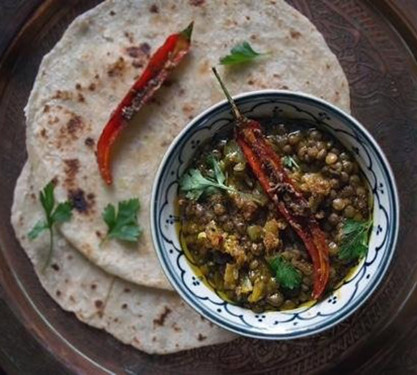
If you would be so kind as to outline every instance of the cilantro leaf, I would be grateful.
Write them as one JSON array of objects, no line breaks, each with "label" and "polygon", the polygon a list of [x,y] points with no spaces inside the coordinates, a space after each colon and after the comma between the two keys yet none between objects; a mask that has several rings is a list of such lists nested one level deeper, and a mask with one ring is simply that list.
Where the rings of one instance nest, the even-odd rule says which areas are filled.
[{"label": "cilantro leaf", "polygon": [[368,249],[369,231],[372,226],[372,221],[360,222],[351,219],[347,219],[343,227],[343,235],[341,243],[339,246],[339,251],[338,255],[341,260],[347,260],[349,261],[362,258],[366,255]]},{"label": "cilantro leaf", "polygon": [[72,215],[72,204],[68,201],[62,203],[59,203],[57,206],[52,215],[52,219],[54,223],[61,223],[66,222],[70,220]]},{"label": "cilantro leaf", "polygon": [[282,288],[290,289],[290,290],[299,288],[301,284],[302,278],[301,273],[289,262],[284,259],[280,256],[277,256],[270,261],[270,266],[273,272],[274,272],[275,278]]},{"label": "cilantro leaf", "polygon": [[222,170],[218,161],[213,155],[209,155],[208,160],[208,161],[212,166],[214,170],[215,177],[218,184],[224,184],[226,178]]},{"label": "cilantro leaf", "polygon": [[186,192],[186,197],[190,199],[198,200],[204,192],[206,192],[209,187],[219,187],[216,182],[203,176],[200,170],[196,169],[189,169],[188,173],[184,174],[180,182],[180,187],[182,191]]},{"label": "cilantro leaf", "polygon": [[291,157],[291,156],[287,155],[282,158],[282,164],[286,167],[290,169],[292,169],[299,170],[300,168],[299,164]]},{"label": "cilantro leaf", "polygon": [[103,211],[102,217],[108,227],[108,231],[105,239],[112,238],[132,242],[136,242],[141,234],[142,231],[138,224],[137,217],[137,213],[140,208],[140,203],[138,199],[131,199],[119,202],[117,213],[115,208],[112,204],[108,204]]},{"label": "cilantro leaf", "polygon": [[44,230],[48,229],[48,225],[45,220],[39,220],[28,234],[28,238],[31,240],[36,239]]},{"label": "cilantro leaf", "polygon": [[103,212],[102,217],[105,222],[109,228],[113,228],[115,226],[116,222],[116,212],[115,208],[112,204],[108,204],[105,208]]},{"label": "cilantro leaf", "polygon": [[251,61],[259,57],[268,54],[266,53],[260,53],[255,51],[247,41],[245,41],[240,44],[238,44],[231,49],[230,54],[221,58],[220,59],[220,64],[225,65],[232,65],[250,62]]},{"label": "cilantro leaf", "polygon": [[225,185],[226,178],[223,172],[217,159],[213,155],[209,155],[207,160],[211,165],[213,169],[214,174],[214,178],[208,177],[203,176],[200,170],[196,169],[191,169],[186,173],[182,177],[180,183],[180,189],[186,193],[186,197],[190,199],[197,200],[205,193],[210,193],[218,189],[236,192],[234,188]]},{"label": "cilantro leaf", "polygon": [[54,206],[55,205],[54,192],[55,187],[52,181],[50,181],[40,193],[40,200],[43,207],[48,218],[51,214]]},{"label": "cilantro leaf", "polygon": [[44,210],[46,220],[39,220],[28,234],[28,238],[32,240],[36,239],[43,231],[48,230],[50,235],[50,244],[47,258],[42,270],[43,272],[50,262],[53,250],[53,228],[54,224],[66,222],[70,220],[72,216],[72,204],[68,201],[59,204],[55,207],[54,191],[55,187],[54,183],[50,181],[39,194],[39,199]]}]

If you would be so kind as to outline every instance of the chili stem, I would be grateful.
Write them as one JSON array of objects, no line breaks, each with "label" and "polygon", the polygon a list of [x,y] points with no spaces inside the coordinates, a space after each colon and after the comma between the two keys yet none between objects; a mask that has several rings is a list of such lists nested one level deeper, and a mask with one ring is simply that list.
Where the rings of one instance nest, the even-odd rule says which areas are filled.
[{"label": "chili stem", "polygon": [[236,119],[236,120],[240,120],[242,117],[242,116],[233,99],[225,86],[222,81],[215,67],[212,67],[212,70],[216,77],[226,97],[232,108],[232,110],[233,114]]}]

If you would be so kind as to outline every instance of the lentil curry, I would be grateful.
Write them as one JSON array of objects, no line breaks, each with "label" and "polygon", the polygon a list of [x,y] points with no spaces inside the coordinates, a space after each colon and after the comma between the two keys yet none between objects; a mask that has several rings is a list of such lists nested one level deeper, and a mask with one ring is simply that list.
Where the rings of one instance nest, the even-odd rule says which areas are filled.
[{"label": "lentil curry", "polygon": [[[183,177],[178,198],[182,241],[193,261],[199,268],[206,281],[227,300],[256,311],[293,309],[312,299],[314,284],[314,266],[306,246],[289,223],[278,211],[275,203],[265,193],[235,139],[229,134],[216,139],[205,145]],[[328,249],[329,265],[329,277],[323,295],[334,289],[366,253],[370,226],[371,201],[369,188],[356,161],[347,149],[331,135],[305,122],[260,120],[266,141],[280,158],[284,170],[295,187],[306,200],[309,212],[315,219],[324,235]]]}]

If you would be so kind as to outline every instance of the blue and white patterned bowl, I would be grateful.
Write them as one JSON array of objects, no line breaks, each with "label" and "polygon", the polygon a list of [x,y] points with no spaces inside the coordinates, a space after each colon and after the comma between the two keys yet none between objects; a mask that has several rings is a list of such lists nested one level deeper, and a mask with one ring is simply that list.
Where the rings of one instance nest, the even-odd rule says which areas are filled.
[{"label": "blue and white patterned bowl", "polygon": [[233,120],[228,102],[224,101],[213,106],[191,121],[172,143],[165,156],[156,175],[151,202],[151,226],[154,245],[163,268],[168,278],[176,290],[189,305],[202,315],[221,327],[245,336],[267,339],[286,339],[303,337],[320,332],[333,326],[348,317],[366,301],[381,281],[392,259],[397,239],[399,224],[399,202],[393,174],[383,153],[368,131],[352,117],[331,104],[309,95],[284,91],[264,90],[239,95],[235,97],[238,107],[248,117],[276,116],[294,119],[304,119],[329,132],[342,142],[353,154],[360,165],[372,189],[374,201],[373,226],[367,255],[354,272],[342,285],[324,300],[311,306],[280,312],[266,312],[259,314],[225,301],[199,279],[190,265],[190,260],[181,248],[176,222],[176,200],[180,179],[200,145],[220,131],[233,125]]}]

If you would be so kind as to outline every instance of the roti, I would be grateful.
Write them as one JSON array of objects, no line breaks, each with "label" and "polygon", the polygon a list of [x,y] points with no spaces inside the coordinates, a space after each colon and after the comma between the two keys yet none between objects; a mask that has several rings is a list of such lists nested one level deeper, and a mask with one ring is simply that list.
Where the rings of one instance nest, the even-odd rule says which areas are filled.
[{"label": "roti", "polygon": [[37,192],[32,189],[32,174],[30,165],[26,164],[16,185],[13,208],[12,221],[16,235],[29,258],[43,287],[62,309],[74,313],[78,319],[89,325],[106,331],[122,342],[151,354],[166,354],[187,349],[231,341],[235,336],[205,320],[185,304],[175,292],[158,290],[130,283],[107,273],[94,265],[68,243],[59,233],[55,233],[53,256],[47,269],[43,270],[49,248],[48,235],[43,236],[35,241],[28,241],[27,234],[37,221],[42,218],[42,211]]}]

